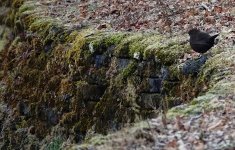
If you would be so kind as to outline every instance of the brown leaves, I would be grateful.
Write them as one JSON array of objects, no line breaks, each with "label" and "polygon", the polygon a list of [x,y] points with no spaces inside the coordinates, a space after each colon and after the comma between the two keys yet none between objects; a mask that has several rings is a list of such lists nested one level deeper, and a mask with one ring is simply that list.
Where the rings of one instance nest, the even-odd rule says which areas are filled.
[{"label": "brown leaves", "polygon": [[183,123],[182,122],[182,118],[180,116],[176,116],[176,121],[175,126],[177,130],[186,130],[186,129]]},{"label": "brown leaves", "polygon": [[75,1],[77,0],[51,2],[51,6],[47,0],[41,0],[40,3],[53,9],[48,13],[54,17],[56,16],[66,23],[71,26],[74,24],[81,24],[87,26],[92,26],[98,27],[99,30],[104,30],[103,24],[109,24],[114,30],[131,30],[135,31],[151,29],[156,30],[162,33],[167,33],[169,32],[174,33],[187,32],[189,28],[195,27],[210,31],[218,30],[223,26],[232,28],[234,23],[235,12],[234,8],[235,4],[234,0],[221,1],[223,0],[215,0],[211,1],[205,0],[163,0],[154,1],[144,0],[131,0],[127,1],[123,0],[91,0]]},{"label": "brown leaves", "polygon": [[214,11],[216,13],[222,13],[223,10],[221,6],[214,6],[213,12]]},{"label": "brown leaves", "polygon": [[[155,133],[157,138],[155,145],[157,149],[193,149],[197,150],[210,149],[224,149],[221,147],[226,147],[226,145],[232,142],[233,144],[235,137],[235,131],[234,127],[235,121],[235,107],[234,96],[227,95],[226,97],[216,97],[209,102],[210,107],[212,107],[215,109],[210,109],[206,111],[200,110],[204,112],[199,115],[191,115],[186,117],[178,116],[172,119],[168,119],[167,124],[167,128],[164,128],[164,124],[160,123],[160,119],[153,119],[149,122],[154,132],[154,126],[157,132]],[[187,109],[187,105],[178,107],[181,109]]]}]

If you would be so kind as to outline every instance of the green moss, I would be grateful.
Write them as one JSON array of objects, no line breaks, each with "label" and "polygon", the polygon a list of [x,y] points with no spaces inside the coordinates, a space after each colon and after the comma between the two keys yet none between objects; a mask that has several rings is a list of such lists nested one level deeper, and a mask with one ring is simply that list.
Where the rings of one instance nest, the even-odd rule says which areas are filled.
[{"label": "green moss", "polygon": [[89,50],[92,54],[93,53],[98,50],[99,50],[101,46],[101,42],[102,43],[100,39],[96,39],[98,40],[92,41],[89,43]]},{"label": "green moss", "polygon": [[[134,34],[136,35],[132,35],[128,36],[121,41],[117,46],[115,50],[114,56],[115,54],[115,56],[126,57],[130,57],[130,54],[132,54],[136,52],[139,52],[137,51],[141,49],[136,50],[133,48],[137,47],[135,43],[138,43],[139,40],[140,42],[143,38],[143,34]],[[132,51],[130,52],[131,49],[130,49],[132,46]]]},{"label": "green moss", "polygon": [[148,121],[143,121],[133,124],[135,125],[127,128],[125,128],[120,131],[113,133],[108,133],[110,134],[103,136],[105,135],[96,134],[91,135],[80,145],[75,145],[77,146],[70,148],[73,149],[90,149],[88,148],[93,147],[106,144],[113,140],[120,140],[124,135],[130,137],[134,135],[142,129],[144,129],[149,128],[149,124]]},{"label": "green moss", "polygon": [[190,48],[186,45],[179,45],[179,43],[169,43],[171,44],[161,46],[157,48],[156,49],[156,53],[155,53],[157,57],[163,64],[168,66],[173,64],[179,61],[178,60],[178,59],[183,57],[183,56],[189,49]]},{"label": "green moss", "polygon": [[75,39],[72,44],[72,48],[67,51],[66,57],[68,60],[72,60],[73,61],[77,64],[78,63],[80,59],[80,55],[83,47],[85,43],[85,38],[83,33],[79,33],[81,34],[77,35]]},{"label": "green moss", "polygon": [[121,33],[117,32],[118,33],[109,34],[111,33],[100,33],[99,35],[99,33],[94,36],[90,37],[87,38],[87,41],[89,45],[89,51],[92,53],[97,52],[102,53],[106,51],[110,46],[115,46],[122,41],[122,40],[126,35],[125,33]]},{"label": "green moss", "polygon": [[45,13],[45,9],[44,11],[42,7],[41,8],[39,3],[34,4],[36,3],[33,1],[27,1],[20,7],[18,12],[17,15],[24,24],[25,28],[31,31],[36,32],[40,35],[38,36],[42,36],[41,34],[48,32],[48,29],[52,26],[56,26],[61,23],[59,22],[55,19],[53,19],[49,17],[44,16],[43,13]]},{"label": "green moss", "polygon": [[146,44],[141,42],[142,41],[137,40],[135,41],[133,41],[129,46],[129,55],[135,58],[139,59],[143,57],[142,55],[144,50],[146,46]]},{"label": "green moss", "polygon": [[19,9],[19,13],[23,13],[27,11],[32,11],[36,9],[35,3],[29,2],[25,2]]},{"label": "green moss", "polygon": [[156,43],[160,43],[164,36],[162,35],[158,35],[144,34],[143,37],[144,35],[143,39],[139,39],[135,40],[131,43],[129,47],[130,51],[129,52],[130,56],[135,57],[136,57],[135,55],[139,53],[141,55],[138,57],[146,59],[152,56],[153,54],[150,48],[150,45],[154,43],[155,44],[156,44],[155,46],[157,46],[157,44]]},{"label": "green moss", "polygon": [[60,137],[54,137],[50,143],[46,148],[48,150],[60,150],[62,145],[63,141]]},{"label": "green moss", "polygon": [[107,33],[103,32],[105,33],[99,33],[91,37],[87,37],[89,38],[87,40],[93,43],[94,48],[98,48],[96,49],[103,47],[108,48],[110,46],[115,45],[121,42],[121,41],[126,35],[125,33],[117,32],[111,33],[113,34]]},{"label": "green moss", "polygon": [[117,56],[132,57],[139,59],[143,58],[146,59],[151,58],[155,56],[162,62],[166,65],[171,65],[184,55],[184,53],[189,51],[190,49],[189,45],[187,44],[181,44],[181,43],[180,39],[175,39],[167,41],[166,42],[166,38],[162,35],[157,35],[147,34],[135,33],[137,34],[127,36],[127,37],[122,40],[117,46],[115,50],[115,55]]},{"label": "green moss", "polygon": [[168,67],[170,74],[169,73],[169,78],[172,80],[177,80],[175,81],[182,79],[183,77],[182,72],[181,74],[180,64],[177,63]]},{"label": "green moss", "polygon": [[209,105],[209,100],[215,96],[213,95],[208,94],[208,95],[203,96],[199,97],[198,98],[193,100],[193,104],[189,105],[186,107],[182,109],[183,108],[177,107],[172,108],[167,112],[167,116],[171,118],[172,118],[179,115],[180,116],[186,116],[198,114],[202,113],[204,110],[208,110],[213,108]]},{"label": "green moss", "polygon": [[228,95],[232,93],[235,93],[234,88],[235,90],[235,76],[233,75],[227,75],[226,78],[223,79],[219,81],[215,84],[214,85],[210,90],[209,93],[213,94],[217,94],[223,96],[221,95],[225,96]]},{"label": "green moss", "polygon": [[122,73],[121,73],[123,78],[125,79],[129,76],[133,74],[133,73],[136,69],[137,65],[137,62],[133,61],[131,62],[130,62],[128,66],[124,69],[123,69]]},{"label": "green moss", "polygon": [[218,97],[226,97],[227,95],[234,94],[235,84],[235,77],[233,76],[226,76],[231,79],[230,80],[230,81],[226,79],[221,80],[215,84],[209,90],[209,91],[198,97],[193,99],[187,106],[187,107],[182,108],[178,107],[173,108],[167,112],[169,117],[173,117],[178,115],[182,115],[186,116],[190,115],[199,114],[205,111],[209,111],[213,109],[218,109],[221,107],[219,103],[218,105],[213,101],[218,99]]},{"label": "green moss", "polygon": [[14,0],[12,4],[13,7],[15,8],[19,8],[24,2],[24,0]]},{"label": "green moss", "polygon": [[107,47],[111,46],[112,45],[116,45],[122,41],[126,36],[126,34],[124,33],[120,33],[122,32],[118,33],[120,32],[116,33],[113,33],[115,34],[108,36],[104,39],[104,43],[106,46]]},{"label": "green moss", "polygon": [[8,14],[5,20],[5,24],[10,27],[13,27],[15,23],[15,18],[16,10],[10,10],[8,13]]},{"label": "green moss", "polygon": [[[183,109],[177,107],[170,110],[168,114],[169,116],[184,115],[188,115],[197,114],[202,112],[206,110],[210,110],[216,108],[214,107],[218,107],[211,104],[211,100],[219,96],[225,96],[234,92],[235,85],[233,81],[235,80],[232,72],[231,67],[233,64],[233,58],[231,54],[231,53],[226,52],[224,53],[216,54],[215,56],[209,59],[203,67],[198,77],[195,82],[197,86],[195,87],[187,87],[185,90],[191,89],[195,88],[200,91],[201,95],[193,100],[188,106]],[[192,82],[195,81],[191,79],[189,80],[183,79],[183,84],[182,82],[181,86],[185,86],[196,85]],[[204,93],[202,92],[206,90],[210,90]]]},{"label": "green moss", "polygon": [[70,43],[74,41],[79,34],[79,32],[78,31],[74,31],[70,33],[68,37],[67,35],[66,41]]},{"label": "green moss", "polygon": [[207,63],[203,66],[202,70],[199,75],[198,80],[198,84],[207,84],[210,82],[209,86],[212,87],[214,84],[223,79],[224,76],[228,76],[228,75],[232,74],[232,73],[231,69],[230,69],[233,64],[233,59],[234,61],[233,54],[229,52],[223,52],[219,54],[217,54],[206,62]]},{"label": "green moss", "polygon": [[35,10],[28,10],[26,11],[25,11],[21,13],[17,14],[20,16],[22,22],[23,22],[26,29],[30,28],[30,25],[35,21],[38,19],[40,19],[40,15],[36,13],[38,12]]},{"label": "green moss", "polygon": [[193,100],[189,103],[191,105],[195,105],[199,103],[197,102],[199,101]]},{"label": "green moss", "polygon": [[19,125],[16,125],[17,130],[18,129],[22,128],[26,128],[28,125],[26,120],[22,120]]},{"label": "green moss", "polygon": [[98,135],[94,136],[94,138],[88,139],[85,140],[84,143],[89,142],[90,145],[90,143],[95,146],[96,144],[96,146],[99,145],[103,144],[108,138],[108,137],[101,135]]},{"label": "green moss", "polygon": [[43,31],[45,32],[46,31],[53,25],[54,25],[54,20],[50,18],[45,18],[46,17],[39,19],[39,18],[37,19],[30,25],[29,30],[33,31],[34,32],[39,32],[39,33]]}]

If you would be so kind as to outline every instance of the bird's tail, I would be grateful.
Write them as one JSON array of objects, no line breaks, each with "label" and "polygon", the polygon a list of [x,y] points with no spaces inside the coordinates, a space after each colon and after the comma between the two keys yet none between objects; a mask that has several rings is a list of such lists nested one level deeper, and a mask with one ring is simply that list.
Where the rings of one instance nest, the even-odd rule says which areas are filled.
[{"label": "bird's tail", "polygon": [[220,34],[218,33],[212,36],[211,35],[211,39],[214,39]]},{"label": "bird's tail", "polygon": [[210,37],[210,42],[214,44],[215,40],[215,38],[220,34],[218,33]]}]

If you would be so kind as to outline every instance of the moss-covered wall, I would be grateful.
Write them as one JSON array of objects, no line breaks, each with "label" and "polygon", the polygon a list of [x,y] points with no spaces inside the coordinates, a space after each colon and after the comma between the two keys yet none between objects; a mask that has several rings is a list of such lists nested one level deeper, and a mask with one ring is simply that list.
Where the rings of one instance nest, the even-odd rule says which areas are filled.
[{"label": "moss-covered wall", "polygon": [[[91,29],[76,30],[65,27],[59,22],[51,18],[46,17],[43,13],[45,8],[36,3],[29,1],[25,2],[18,0],[14,0],[9,4],[7,0],[0,3],[1,9],[6,10],[0,23],[8,26],[12,30],[0,29],[1,39],[7,39],[6,45],[2,46],[1,57],[1,103],[9,109],[1,108],[1,114],[5,114],[0,118],[2,124],[1,128],[4,140],[0,146],[5,149],[10,148],[36,148],[54,141],[58,144],[67,139],[73,142],[79,142],[87,135],[95,132],[106,133],[111,130],[117,130],[127,123],[131,123],[157,115],[163,104],[163,99],[168,107],[172,107],[186,101],[190,101],[194,97],[198,95],[201,87],[207,85],[209,80],[207,76],[213,70],[206,70],[198,75],[201,67],[207,58],[202,58],[182,63],[181,60],[190,49],[184,41],[188,38],[185,36],[171,38],[161,35],[146,33],[112,32],[102,32]],[[6,34],[9,38],[3,38]]]}]

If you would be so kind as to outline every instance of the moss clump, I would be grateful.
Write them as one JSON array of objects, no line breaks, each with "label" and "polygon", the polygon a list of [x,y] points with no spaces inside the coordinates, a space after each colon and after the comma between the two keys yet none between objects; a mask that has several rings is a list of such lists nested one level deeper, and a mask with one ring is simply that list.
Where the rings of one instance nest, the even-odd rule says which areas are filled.
[{"label": "moss clump", "polygon": [[116,45],[122,41],[126,36],[126,33],[120,33],[122,32],[118,33],[120,32],[116,33],[115,33],[106,37],[104,40],[104,43],[106,47],[113,46],[111,45]]},{"label": "moss clump", "polygon": [[133,73],[136,69],[137,65],[137,62],[135,61],[131,61],[133,62],[130,62],[128,66],[124,69],[123,70],[121,74],[122,74],[123,79],[125,79],[129,76],[133,74]]},{"label": "moss clump", "polygon": [[30,2],[25,2],[19,9],[19,13],[22,14],[20,13],[24,13],[28,11],[32,11],[36,9],[36,7],[34,3]]},{"label": "moss clump", "polygon": [[108,48],[112,46],[116,46],[117,44],[121,42],[121,41],[126,35],[126,33],[120,33],[118,32],[113,34],[107,33],[98,34],[93,37],[89,37],[88,36],[87,41],[89,45],[89,51],[92,53],[96,52],[97,53],[104,53]]},{"label": "moss clump", "polygon": [[[114,55],[118,57],[131,57],[130,54],[137,52],[139,52],[137,51],[142,49],[139,49],[136,51],[133,49],[138,46],[135,46],[138,41],[141,41],[143,38],[143,34],[134,34],[136,35],[132,35],[128,36],[121,41],[117,46],[115,50]],[[130,49],[131,47],[132,49],[132,50]]]},{"label": "moss clump", "polygon": [[196,98],[186,107],[182,109],[181,107],[176,107],[169,110],[167,115],[171,118],[172,117],[174,117],[178,115],[181,116],[183,115],[184,116],[199,114],[204,111],[207,110],[214,108],[211,106],[213,105],[209,105],[209,101],[216,97],[216,95],[210,94],[206,94],[203,96],[199,96],[201,97]]},{"label": "moss clump", "polygon": [[32,23],[29,28],[29,30],[35,32],[40,32],[38,33],[43,32],[48,32],[48,30],[51,26],[55,24],[53,19],[49,18],[40,18],[42,19],[37,19],[33,22]]},{"label": "moss clump", "polygon": [[81,34],[77,35],[73,43],[72,44],[72,48],[67,51],[66,58],[70,61],[75,62],[76,65],[78,65],[78,63],[80,60],[80,55],[83,47],[85,43],[85,38],[83,33],[79,33]]},{"label": "moss clump", "polygon": [[79,34],[79,32],[77,31],[72,31],[66,38],[65,40],[70,43],[74,41]]},{"label": "moss clump", "polygon": [[232,53],[228,52],[224,52],[217,54],[206,62],[207,63],[203,66],[202,70],[199,75],[198,79],[197,84],[208,85],[208,82],[210,87],[211,87],[216,83],[224,78],[224,76],[228,76],[228,75],[232,74],[232,72],[231,68],[233,65],[234,57]]},{"label": "moss clump", "polygon": [[228,77],[228,79],[224,78],[225,79],[221,80],[215,84],[209,92],[209,93],[213,94],[228,95],[232,93],[234,94],[235,93],[234,88],[235,90],[235,77],[230,75],[226,76]]},{"label": "moss clump", "polygon": [[151,53],[151,49],[149,49],[154,42],[155,45],[153,46],[157,47],[159,45],[155,43],[159,43],[162,41],[160,40],[164,38],[164,36],[162,35],[157,35],[147,34],[143,34],[143,39],[139,39],[135,40],[131,43],[129,47],[130,51],[129,52],[130,56],[136,58],[136,54],[139,54],[139,59],[148,59],[148,57],[151,57],[155,54]]},{"label": "moss clump", "polygon": [[182,58],[185,53],[189,50],[189,47],[186,45],[179,45],[179,43],[169,43],[171,44],[161,46],[156,49],[156,53],[155,53],[157,57],[163,64],[168,66],[173,64],[177,62],[178,60],[176,59]]}]

